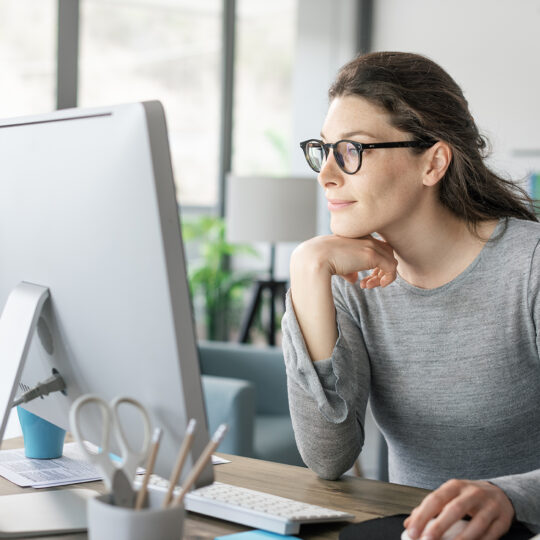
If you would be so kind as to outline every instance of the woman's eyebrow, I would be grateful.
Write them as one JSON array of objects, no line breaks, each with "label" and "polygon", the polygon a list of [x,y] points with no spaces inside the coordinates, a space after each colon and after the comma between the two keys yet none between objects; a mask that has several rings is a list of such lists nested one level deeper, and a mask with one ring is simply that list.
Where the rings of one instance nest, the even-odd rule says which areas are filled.
[{"label": "woman's eyebrow", "polygon": [[[367,136],[371,138],[376,138],[374,135],[366,131],[362,130],[355,130],[353,131],[341,134],[341,139],[346,139],[350,137],[358,135],[362,135]],[[321,138],[326,139],[326,138],[322,131],[320,134]]]}]

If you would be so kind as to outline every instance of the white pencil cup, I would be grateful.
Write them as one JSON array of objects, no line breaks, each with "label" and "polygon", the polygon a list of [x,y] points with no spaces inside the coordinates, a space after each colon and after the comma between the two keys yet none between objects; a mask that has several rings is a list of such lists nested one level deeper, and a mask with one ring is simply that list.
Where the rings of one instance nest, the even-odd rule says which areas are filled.
[{"label": "white pencil cup", "polygon": [[160,506],[164,496],[164,493],[148,492],[147,497],[147,506],[141,510],[119,507],[110,504],[110,495],[103,495],[89,500],[87,520],[88,524],[88,539],[93,540],[147,540],[151,539],[168,540],[182,540],[185,513],[182,505],[164,509]]}]

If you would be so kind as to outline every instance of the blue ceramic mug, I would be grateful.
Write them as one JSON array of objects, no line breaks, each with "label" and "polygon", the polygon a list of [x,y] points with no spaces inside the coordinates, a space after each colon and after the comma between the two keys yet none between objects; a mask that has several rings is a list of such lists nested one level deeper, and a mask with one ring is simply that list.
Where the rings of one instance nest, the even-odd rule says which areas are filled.
[{"label": "blue ceramic mug", "polygon": [[63,448],[66,431],[63,429],[20,407],[16,407],[20,423],[23,433],[25,452],[26,457],[30,458],[45,459],[49,459],[61,457],[63,452]]}]

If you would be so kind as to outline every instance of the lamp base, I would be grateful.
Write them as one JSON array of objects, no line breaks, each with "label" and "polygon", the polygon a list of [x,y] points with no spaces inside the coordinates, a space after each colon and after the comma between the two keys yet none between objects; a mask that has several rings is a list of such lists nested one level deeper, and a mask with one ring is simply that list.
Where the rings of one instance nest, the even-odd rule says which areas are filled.
[{"label": "lamp base", "polygon": [[279,297],[283,303],[283,310],[285,310],[285,298],[287,282],[270,279],[266,280],[260,279],[256,281],[254,290],[250,302],[247,313],[243,320],[239,336],[239,343],[247,343],[249,338],[249,333],[259,306],[262,301],[262,295],[264,290],[269,290],[271,295],[270,304],[270,318],[267,333],[267,341],[269,345],[275,345],[275,303]]}]

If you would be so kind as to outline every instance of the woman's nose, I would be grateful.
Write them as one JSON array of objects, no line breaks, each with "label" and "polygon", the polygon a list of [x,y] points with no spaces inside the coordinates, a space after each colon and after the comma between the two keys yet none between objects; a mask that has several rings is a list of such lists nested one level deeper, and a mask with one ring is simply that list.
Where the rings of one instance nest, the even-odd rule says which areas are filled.
[{"label": "woman's nose", "polygon": [[327,157],[322,166],[318,176],[318,181],[321,186],[325,187],[329,184],[338,185],[343,183],[343,173],[339,167],[337,163],[335,158],[333,149],[330,149],[329,153]]}]

